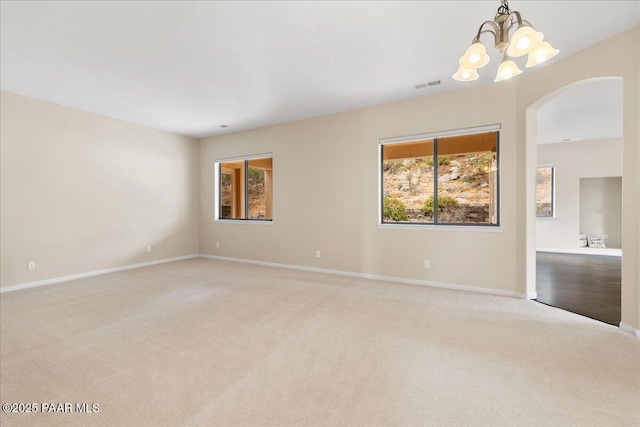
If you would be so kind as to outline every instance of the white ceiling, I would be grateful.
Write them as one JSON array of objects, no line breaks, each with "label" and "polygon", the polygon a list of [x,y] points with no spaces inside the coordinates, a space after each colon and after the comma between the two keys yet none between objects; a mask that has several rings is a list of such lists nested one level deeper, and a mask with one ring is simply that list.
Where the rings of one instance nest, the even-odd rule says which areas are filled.
[{"label": "white ceiling", "polygon": [[542,144],[574,141],[580,141],[617,138],[621,138],[623,131],[623,79],[608,79],[588,83],[571,87],[565,92],[552,99],[538,110],[538,143]]},{"label": "white ceiling", "polygon": [[[493,18],[500,1],[352,2],[169,2],[6,2],[0,2],[0,64],[1,89],[164,130],[197,137],[219,134],[433,94],[492,82],[499,56],[491,49],[492,60],[475,83],[460,83],[451,79],[460,56],[474,37],[480,23]],[[511,1],[510,5],[540,30],[560,51],[559,59],[640,23],[640,1]],[[440,79],[443,85],[417,90],[413,85]],[[231,127],[222,130],[219,124],[227,124]]]}]

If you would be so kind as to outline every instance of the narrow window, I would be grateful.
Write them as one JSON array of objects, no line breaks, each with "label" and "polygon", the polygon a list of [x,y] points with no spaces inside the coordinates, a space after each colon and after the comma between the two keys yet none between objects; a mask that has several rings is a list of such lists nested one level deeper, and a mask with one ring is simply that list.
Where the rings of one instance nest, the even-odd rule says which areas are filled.
[{"label": "narrow window", "polygon": [[498,181],[498,148],[499,134],[498,127],[492,126],[490,131],[459,134],[452,132],[436,135],[386,140],[381,140],[381,211],[382,223],[399,223],[445,225],[485,225],[494,226],[499,224]]},{"label": "narrow window", "polygon": [[555,215],[555,166],[541,166],[537,168],[536,175],[536,216],[542,218],[553,218]]},{"label": "narrow window", "polygon": [[240,220],[263,220],[268,221],[272,220],[273,169],[271,156],[264,156],[255,157],[248,157],[217,161],[216,166],[218,186],[218,206],[217,219],[223,220],[227,219]]}]

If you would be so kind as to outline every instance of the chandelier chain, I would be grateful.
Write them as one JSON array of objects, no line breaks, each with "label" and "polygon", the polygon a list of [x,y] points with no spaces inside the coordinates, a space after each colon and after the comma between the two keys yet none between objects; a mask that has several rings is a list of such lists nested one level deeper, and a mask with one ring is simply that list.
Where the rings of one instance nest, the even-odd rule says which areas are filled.
[{"label": "chandelier chain", "polygon": [[498,16],[505,15],[509,15],[511,12],[511,10],[508,3],[508,0],[501,0],[501,5],[497,10],[496,19]]}]

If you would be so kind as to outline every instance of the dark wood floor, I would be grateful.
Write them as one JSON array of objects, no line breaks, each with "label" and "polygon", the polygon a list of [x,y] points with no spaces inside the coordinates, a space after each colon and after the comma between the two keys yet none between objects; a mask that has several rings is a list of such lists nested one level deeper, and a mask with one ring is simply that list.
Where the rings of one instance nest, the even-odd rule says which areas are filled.
[{"label": "dark wood floor", "polygon": [[618,326],[621,319],[621,257],[609,256],[583,255],[537,252],[537,301]]}]

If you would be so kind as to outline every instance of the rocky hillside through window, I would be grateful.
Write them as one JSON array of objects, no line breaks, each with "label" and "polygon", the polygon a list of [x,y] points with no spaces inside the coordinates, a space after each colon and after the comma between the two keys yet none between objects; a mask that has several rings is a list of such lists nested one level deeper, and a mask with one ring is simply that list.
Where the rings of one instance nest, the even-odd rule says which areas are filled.
[{"label": "rocky hillside through window", "polygon": [[[439,157],[438,174],[438,222],[449,223],[490,223],[491,182],[490,175],[494,166],[494,153],[481,153]],[[398,206],[397,200],[405,207],[407,222],[433,222],[433,210],[434,172],[433,157],[385,161],[383,167],[383,177],[384,199],[394,199],[393,206]],[[385,212],[385,221],[394,221],[392,217],[387,218]]]}]

